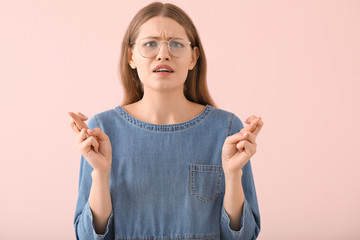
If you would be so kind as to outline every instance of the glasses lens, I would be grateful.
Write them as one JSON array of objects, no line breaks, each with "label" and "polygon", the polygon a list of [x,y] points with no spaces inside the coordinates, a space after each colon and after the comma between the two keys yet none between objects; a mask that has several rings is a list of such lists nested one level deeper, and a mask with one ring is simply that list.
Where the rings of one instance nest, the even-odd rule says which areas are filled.
[{"label": "glasses lens", "polygon": [[152,38],[144,38],[146,39],[141,39],[139,42],[139,51],[142,56],[149,58],[155,56],[158,50],[158,44],[159,44],[157,40]]},{"label": "glasses lens", "polygon": [[[141,39],[139,42],[139,51],[141,55],[147,58],[149,58],[153,57],[158,53],[159,47],[159,42],[154,38],[144,38],[146,39]],[[181,57],[185,55],[189,44],[186,40],[178,38],[173,38],[175,39],[171,39],[168,43],[169,50],[171,55],[175,57]]]},{"label": "glasses lens", "polygon": [[188,45],[189,45],[187,41],[183,39],[177,38],[176,39],[172,39],[169,43],[169,46],[171,54],[176,57],[181,57],[185,55],[187,50]]}]

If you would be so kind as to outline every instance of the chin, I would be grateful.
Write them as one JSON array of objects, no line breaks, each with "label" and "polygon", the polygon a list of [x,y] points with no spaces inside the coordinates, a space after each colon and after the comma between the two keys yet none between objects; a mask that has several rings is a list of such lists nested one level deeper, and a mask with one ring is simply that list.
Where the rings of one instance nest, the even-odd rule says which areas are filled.
[{"label": "chin", "polygon": [[147,88],[151,88],[152,90],[161,91],[165,92],[172,91],[176,90],[180,88],[183,92],[183,88],[184,82],[176,84],[168,82],[156,82],[158,83],[148,84],[144,84],[144,87]]}]

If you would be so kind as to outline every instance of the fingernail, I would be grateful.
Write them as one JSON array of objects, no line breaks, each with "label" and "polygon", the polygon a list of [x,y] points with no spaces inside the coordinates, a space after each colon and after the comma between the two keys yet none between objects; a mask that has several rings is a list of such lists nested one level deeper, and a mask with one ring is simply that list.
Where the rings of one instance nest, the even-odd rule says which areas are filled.
[{"label": "fingernail", "polygon": [[246,133],[242,133],[242,136],[246,136],[248,132],[244,132]]},{"label": "fingernail", "polygon": [[91,129],[88,129],[89,134],[90,133],[93,133],[95,131]]},{"label": "fingernail", "polygon": [[78,112],[81,116],[86,117],[87,117],[87,116],[80,112]]}]

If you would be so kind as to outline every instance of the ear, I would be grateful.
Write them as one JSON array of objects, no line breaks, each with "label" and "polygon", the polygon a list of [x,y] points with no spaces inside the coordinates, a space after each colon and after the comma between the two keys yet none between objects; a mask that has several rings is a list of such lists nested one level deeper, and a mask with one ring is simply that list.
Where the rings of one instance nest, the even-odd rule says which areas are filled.
[{"label": "ear", "polygon": [[192,49],[192,60],[189,67],[189,70],[192,70],[195,66],[199,57],[199,51],[198,47],[194,47],[194,49]]},{"label": "ear", "polygon": [[132,69],[136,69],[136,67],[135,63],[132,58],[133,51],[132,51],[131,47],[128,47],[128,58],[127,60],[129,64]]}]

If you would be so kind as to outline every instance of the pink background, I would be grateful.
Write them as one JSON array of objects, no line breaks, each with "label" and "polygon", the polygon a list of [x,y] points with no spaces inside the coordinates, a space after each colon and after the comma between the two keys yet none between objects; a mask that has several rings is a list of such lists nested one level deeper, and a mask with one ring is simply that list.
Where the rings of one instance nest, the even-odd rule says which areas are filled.
[{"label": "pink background", "polygon": [[[188,13],[197,27],[206,52],[208,63],[208,83],[211,94],[220,108],[233,112],[243,121],[252,114],[263,117],[264,126],[257,139],[258,147],[252,161],[261,217],[261,232],[258,239],[360,239],[360,176],[359,129],[360,51],[360,1],[341,0],[313,1],[240,1],[236,0],[208,1],[172,1]],[[151,1],[102,1],[86,0],[46,1],[0,1],[0,45],[1,113],[0,222],[0,239],[74,239],[73,220],[77,195],[80,154],[75,145],[75,139],[69,124],[68,111],[81,112],[91,117],[95,114],[115,107],[121,103],[123,94],[116,71],[122,38],[128,24],[137,11]]]}]

